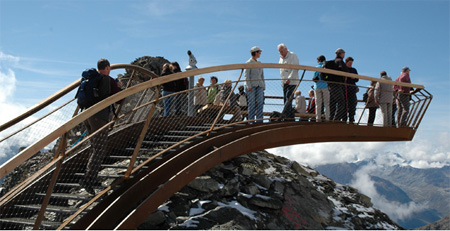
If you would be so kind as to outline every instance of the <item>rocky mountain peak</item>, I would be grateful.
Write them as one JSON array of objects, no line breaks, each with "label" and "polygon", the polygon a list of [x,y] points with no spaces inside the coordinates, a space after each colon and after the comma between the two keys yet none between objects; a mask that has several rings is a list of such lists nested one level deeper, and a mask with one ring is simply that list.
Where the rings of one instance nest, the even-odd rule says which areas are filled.
[{"label": "rocky mountain peak", "polygon": [[282,157],[276,156],[265,151],[260,151],[232,159],[217,166],[191,182],[162,205],[138,228],[143,229],[402,229],[395,222],[391,221],[387,215],[372,207],[371,199],[348,186],[338,184],[314,170]]}]

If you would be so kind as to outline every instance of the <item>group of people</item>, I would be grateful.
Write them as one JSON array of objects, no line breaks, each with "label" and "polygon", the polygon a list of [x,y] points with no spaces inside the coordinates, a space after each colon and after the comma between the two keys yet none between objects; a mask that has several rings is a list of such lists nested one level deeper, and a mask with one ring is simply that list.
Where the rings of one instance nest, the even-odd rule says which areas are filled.
[{"label": "group of people", "polygon": [[[357,99],[356,94],[358,90],[356,83],[360,79],[349,77],[335,76],[331,79],[319,72],[315,72],[313,77],[314,83],[313,90],[309,90],[309,102],[307,107],[304,98],[298,90],[299,80],[298,70],[281,68],[280,72],[284,106],[283,113],[286,118],[295,118],[295,112],[302,113],[316,113],[316,122],[321,122],[323,113],[326,121],[333,120],[354,122]],[[211,84],[207,88],[203,86],[205,81],[204,77],[199,77],[194,89],[194,104],[196,111],[208,104],[238,106],[242,110],[248,110],[247,119],[251,122],[262,122],[263,114],[265,84],[263,68],[249,68],[244,71],[245,84],[238,86],[239,93],[235,94],[232,91],[232,80],[225,80],[223,86],[218,85],[218,79],[215,75],[210,78]],[[383,126],[395,126],[395,119],[394,115],[398,107],[397,118],[397,126],[407,126],[407,119],[409,111],[412,88],[399,85],[392,86],[384,81],[373,81],[367,91],[368,96],[365,107],[369,109],[368,125],[373,125],[376,109],[380,107],[383,118]],[[104,129],[92,138],[92,151],[89,158],[84,179],[80,180],[80,185],[90,193],[95,194],[93,188],[95,184],[100,165],[107,152],[100,147],[107,135],[107,130]],[[100,100],[119,92],[123,84],[109,76],[111,69],[109,61],[105,59],[100,59],[97,64],[97,70],[105,80],[103,86],[105,94]],[[328,62],[323,54],[317,58],[317,68],[326,67],[327,62],[334,64],[336,70],[357,74],[357,70],[352,67],[354,59],[350,57],[345,59],[345,51],[340,48],[335,51],[336,55],[335,59]],[[92,134],[97,130],[105,126],[110,120],[111,108],[107,107],[85,121],[88,134]],[[187,105],[187,99],[186,94],[178,94],[177,98],[169,97],[164,97],[164,116],[170,115],[173,107],[176,116],[181,114],[181,106],[172,107],[175,101],[181,105]],[[178,80],[165,83],[162,87],[162,95],[166,96],[189,89],[187,77]],[[299,60],[296,54],[288,50],[285,44],[278,44],[278,50],[280,54],[279,64],[294,64],[299,65]],[[177,62],[163,64],[161,76],[165,76],[182,71]],[[259,63],[262,51],[257,45],[250,49],[251,58],[245,63]],[[411,83],[409,67],[403,67],[401,75],[394,81],[404,83]],[[382,80],[392,80],[384,70],[379,74]],[[295,108],[291,105],[294,97],[296,104]]]},{"label": "group of people", "polygon": [[[280,73],[283,96],[284,108],[282,113],[287,120],[294,120],[296,113],[309,113],[316,114],[315,120],[320,123],[323,117],[328,121],[340,121],[354,123],[357,103],[357,94],[359,89],[356,85],[358,78],[327,74],[320,72],[315,72],[313,77],[314,83],[313,89],[308,92],[310,103],[306,104],[306,100],[297,89],[299,84],[299,75],[297,69],[280,68]],[[409,110],[410,87],[393,86],[386,83],[373,81],[373,86],[368,88],[369,99],[366,103],[369,113],[368,125],[372,125],[375,117],[376,108],[381,108],[384,126],[406,126],[406,121]],[[245,86],[239,86],[239,95],[245,95],[247,100],[244,105],[237,106],[248,108],[248,117],[250,121],[262,122],[263,114],[265,84],[263,68],[251,68],[244,71]],[[317,57],[317,68],[327,67],[326,63],[331,62],[333,69],[354,74],[359,74],[353,66],[354,58],[350,57],[345,58],[346,53],[341,47],[335,51],[336,57],[332,60],[326,61],[324,54]],[[212,75],[210,87],[202,91],[204,78],[200,77],[197,86],[195,105],[197,109],[203,105],[217,103],[216,96],[222,91],[217,84],[218,78]],[[286,45],[282,43],[277,46],[280,56],[279,63],[299,65],[299,60],[296,54],[288,49]],[[255,46],[250,49],[251,58],[245,63],[260,63],[259,59],[263,50]],[[404,67],[400,76],[395,80],[398,82],[411,83],[409,76],[409,67]],[[381,71],[381,80],[391,80],[385,71]],[[236,105],[231,103],[237,101],[232,94],[227,105]],[[396,125],[394,116],[398,105],[398,123]],[[230,92],[231,85],[227,88],[226,82],[223,88]],[[223,94],[222,102],[229,94]],[[295,98],[295,107],[291,106]],[[202,98],[206,98],[206,102]]]},{"label": "group of people", "polygon": [[[396,85],[392,86],[386,83],[372,81],[367,91],[367,98],[366,107],[369,110],[368,125],[373,125],[377,109],[380,108],[383,119],[383,126],[399,126],[397,127],[407,126],[407,119],[409,111],[412,88]],[[410,71],[409,67],[403,67],[400,76],[394,81],[405,83],[411,83],[409,75]],[[391,77],[387,75],[386,71],[380,71],[380,79],[391,81]],[[395,121],[395,114],[398,108],[397,117],[397,124]]]},{"label": "group of people", "polygon": [[[183,113],[183,109],[182,105],[186,105],[187,99],[186,94],[178,94],[174,97],[166,97],[163,99],[164,107],[164,116],[169,116],[172,112],[176,115],[180,115]],[[178,80],[165,83],[162,86],[162,96],[168,96],[178,92],[186,90],[189,88],[188,80],[187,78],[183,78]],[[177,73],[182,71],[178,62],[174,62],[170,63],[166,63],[164,64],[161,72],[161,76],[166,76],[175,73]],[[175,102],[178,105],[174,105]]]},{"label": "group of people", "polygon": [[[321,122],[323,113],[326,120],[342,121],[351,123],[355,122],[355,116],[357,101],[357,93],[359,89],[355,84],[360,80],[356,78],[333,75],[324,74],[320,72],[315,72],[313,78],[315,83],[313,87],[314,91],[309,91],[310,101],[306,110],[306,105],[305,100],[300,91],[296,91],[295,95],[296,103],[296,109],[298,113],[316,113],[316,122]],[[407,117],[409,112],[411,88],[397,85],[393,86],[384,82],[372,81],[371,85],[368,89],[368,99],[365,107],[369,109],[368,125],[373,125],[375,117],[376,109],[379,107],[383,116],[383,126],[407,126]],[[290,69],[280,69],[284,96],[285,110],[287,117],[292,116],[290,97],[295,89],[298,82],[298,71]],[[339,47],[335,52],[336,56],[334,60],[327,61],[324,55],[317,57],[317,67],[320,68],[326,67],[326,62],[331,62],[335,70],[357,74],[359,73],[353,66],[354,58],[348,57],[344,60],[346,51]],[[299,64],[298,58],[293,52],[289,51],[284,44],[279,44],[278,48],[280,55],[280,64]],[[409,75],[410,69],[407,67],[403,67],[401,75],[394,81],[405,83],[411,83]],[[382,80],[392,80],[384,70],[380,74]],[[395,113],[398,106],[397,121],[397,125],[395,122]]]},{"label": "group of people", "polygon": [[[210,81],[210,87],[204,87],[205,77],[200,76],[197,82],[194,87],[194,107],[196,114],[206,105],[217,105],[221,106],[224,105],[234,107],[239,107],[241,111],[245,111],[248,109],[247,104],[247,95],[244,90],[244,86],[239,84],[238,89],[239,93],[235,94],[232,90],[232,81],[229,79],[225,80],[221,87],[218,83],[218,78],[215,76],[211,76]],[[246,118],[246,116],[243,116],[242,119]]]}]

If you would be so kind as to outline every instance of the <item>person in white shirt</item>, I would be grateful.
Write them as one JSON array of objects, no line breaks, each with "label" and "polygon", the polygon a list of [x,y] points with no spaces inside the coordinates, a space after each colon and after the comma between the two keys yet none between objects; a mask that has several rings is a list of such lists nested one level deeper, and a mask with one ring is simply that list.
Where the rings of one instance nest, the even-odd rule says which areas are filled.
[{"label": "person in white shirt", "polygon": [[[283,98],[285,106],[285,113],[287,118],[294,118],[294,110],[292,104],[293,93],[299,81],[298,69],[290,69],[280,68],[280,74],[282,83],[283,91]],[[278,50],[280,54],[279,64],[292,64],[299,65],[299,60],[296,54],[288,50],[285,44],[282,43],[278,45]]]}]

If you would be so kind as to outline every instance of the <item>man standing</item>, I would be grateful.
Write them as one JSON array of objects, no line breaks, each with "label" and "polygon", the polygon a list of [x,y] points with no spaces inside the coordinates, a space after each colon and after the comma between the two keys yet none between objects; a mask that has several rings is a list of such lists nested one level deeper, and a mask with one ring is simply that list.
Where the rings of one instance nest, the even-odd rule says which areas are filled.
[{"label": "man standing", "polygon": [[[357,93],[358,89],[356,86],[356,82],[360,81],[359,80],[358,78],[346,77],[345,80],[346,85],[345,86],[345,90],[347,111],[349,123],[354,123],[354,118],[356,109],[357,101]],[[352,66],[354,60],[352,57],[348,57],[345,62],[349,72],[354,74],[358,74],[357,70],[354,68]]]},{"label": "man standing", "polygon": [[[91,146],[90,153],[84,177],[80,182],[80,186],[91,194],[95,194],[93,186],[97,184],[97,178],[101,163],[108,152],[104,145],[108,135],[108,128],[104,128],[90,139]],[[109,76],[111,69],[109,61],[106,59],[100,59],[97,64],[97,70],[102,76],[98,87],[99,95],[98,102],[120,91],[120,87],[122,86],[121,82],[116,82],[113,78]],[[109,122],[110,118],[111,107],[107,107],[91,117],[84,121],[85,127],[86,125],[88,135],[92,134]]]},{"label": "man standing", "polygon": [[[388,127],[392,126],[392,111],[393,105],[392,107],[393,97],[392,86],[389,84],[385,83],[377,82],[374,95],[375,101],[380,107],[383,118],[383,125],[384,127]],[[384,70],[380,73],[381,79],[386,80],[392,81],[392,80],[387,74]]]},{"label": "man standing", "polygon": [[[410,87],[406,87],[395,85],[394,85],[393,89],[397,94],[398,92],[397,105],[398,109],[397,116],[397,123],[398,127],[405,126],[407,125],[407,117],[409,112],[410,102],[410,93],[411,89]],[[408,67],[404,67],[403,66],[401,75],[394,81],[396,82],[411,83],[410,76],[409,77],[410,70]]]},{"label": "man standing", "polygon": [[[344,90],[344,77],[336,75],[333,81],[328,83],[328,85],[330,96],[330,119],[338,121],[345,121],[346,119],[345,93]],[[337,70],[341,71],[348,72],[348,69],[346,65],[343,60],[345,56],[345,52],[342,48],[338,48],[335,52],[336,53],[336,57],[334,61]]]},{"label": "man standing", "polygon": [[[246,69],[244,74],[245,80],[246,91],[248,99],[248,120],[252,120],[255,119],[255,111],[256,113],[256,119],[261,119],[257,121],[262,123],[263,115],[264,92],[265,88],[264,73],[262,68],[254,68],[250,69]],[[262,50],[258,46],[253,46],[250,51],[252,57],[245,63],[261,63],[256,59],[260,58]]]},{"label": "man standing", "polygon": [[[295,111],[292,106],[292,102],[293,94],[297,85],[299,81],[298,69],[288,69],[280,68],[280,74],[282,82],[283,92],[283,97],[285,106],[284,111],[287,118],[295,118]],[[296,54],[288,50],[285,44],[282,43],[278,45],[278,50],[280,54],[279,64],[292,64],[299,65],[299,60]]]}]

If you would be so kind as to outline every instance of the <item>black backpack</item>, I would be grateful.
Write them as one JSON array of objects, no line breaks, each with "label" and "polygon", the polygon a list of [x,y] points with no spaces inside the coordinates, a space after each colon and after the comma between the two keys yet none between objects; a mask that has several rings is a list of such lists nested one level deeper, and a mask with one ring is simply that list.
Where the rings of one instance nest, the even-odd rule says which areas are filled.
[{"label": "black backpack", "polygon": [[86,109],[101,101],[104,97],[100,91],[100,87],[102,80],[104,76],[98,72],[95,68],[90,68],[92,69],[87,69],[83,71],[82,76],[81,83],[76,96],[78,105],[82,109]]},{"label": "black backpack", "polygon": [[[321,80],[327,81],[336,82],[338,78],[338,76],[331,74],[324,73],[320,73]],[[323,68],[334,70],[339,70],[335,62],[335,60],[329,60],[324,62],[326,63],[323,66]]]}]

